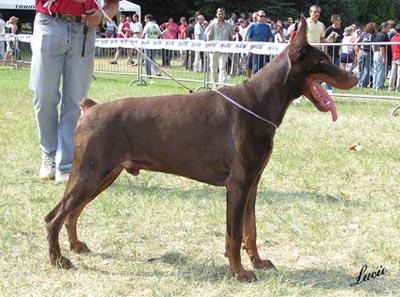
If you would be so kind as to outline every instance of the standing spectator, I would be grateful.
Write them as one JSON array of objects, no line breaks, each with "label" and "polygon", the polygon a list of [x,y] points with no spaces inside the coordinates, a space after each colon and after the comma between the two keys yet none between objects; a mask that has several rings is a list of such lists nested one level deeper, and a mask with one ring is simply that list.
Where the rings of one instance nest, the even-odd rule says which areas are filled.
[{"label": "standing spectator", "polygon": [[274,42],[277,43],[284,43],[286,41],[285,38],[284,29],[282,25],[278,24],[276,27],[276,31],[274,37]]},{"label": "standing spectator", "polygon": [[[232,25],[224,19],[225,15],[225,9],[219,7],[216,12],[216,20],[215,18],[206,29],[207,39],[209,41],[217,40],[219,41],[228,40],[232,40],[234,34]],[[210,70],[214,84],[218,87],[218,84],[223,84],[227,76],[226,66],[228,59],[228,54],[224,53],[214,52],[209,54],[210,60]]]},{"label": "standing spectator", "polygon": [[180,24],[178,28],[178,39],[185,39],[185,32],[186,28],[188,25],[185,17],[181,17],[180,20]]},{"label": "standing spectator", "polygon": [[[130,23],[126,21],[126,16],[122,14],[119,17],[119,22],[117,34],[117,38],[129,38],[130,34]],[[109,64],[117,64],[117,60],[119,59],[122,48],[120,47],[118,47],[115,53],[114,60],[109,62],[111,63]]]},{"label": "standing spectator", "polygon": [[[269,42],[273,41],[273,37],[272,32],[270,26],[266,22],[266,13],[261,9],[258,13],[257,22],[250,24],[247,33],[247,39],[251,41],[262,42]],[[252,73],[253,75],[258,72],[258,70],[262,68],[264,64],[269,62],[269,56],[262,55],[256,54],[252,54]]]},{"label": "standing spectator", "polygon": [[[374,45],[373,48],[374,53],[373,54],[373,87],[375,90],[384,88],[384,83],[386,76],[386,72],[388,63],[388,50],[387,50],[389,46],[386,44],[380,45]],[[374,42],[378,42],[387,43],[391,41],[388,36],[388,34],[390,27],[389,23],[385,22],[381,24],[379,32],[376,35]]]},{"label": "standing spectator", "polygon": [[[6,51],[4,58],[6,60],[12,60],[14,59],[17,52],[17,50],[16,45],[14,41],[9,40],[6,44],[7,44]],[[7,21],[6,26],[6,33],[14,34],[18,34],[18,26],[17,24],[19,19],[17,17],[13,16]]]},{"label": "standing spectator", "polygon": [[[392,46],[391,44],[392,52],[392,63],[391,74],[389,84],[389,88],[391,91],[395,91],[400,92],[400,44],[393,44]],[[397,24],[395,28],[396,32],[396,34],[391,38],[391,42],[400,42],[400,24]]]},{"label": "standing spectator", "polygon": [[105,24],[105,28],[106,38],[114,38],[115,36],[115,30],[114,23],[111,21],[107,20]]},{"label": "standing spectator", "polygon": [[[187,50],[185,55],[186,59],[185,58],[184,64],[186,68],[186,70],[193,70],[193,65],[195,57],[195,52],[193,51]],[[193,40],[194,38],[194,31],[195,21],[194,17],[190,17],[189,19],[189,23],[185,30],[185,39]]]},{"label": "standing spectator", "polygon": [[[171,50],[170,50],[163,48],[162,49],[162,66],[171,66],[171,54],[172,56]],[[166,29],[163,31],[162,32],[161,38],[164,39],[174,39],[174,34],[171,30],[171,24],[167,24]]]},{"label": "standing spectator", "polygon": [[169,18],[168,21],[169,22],[165,22],[159,26],[162,31],[164,31],[168,28],[166,27],[169,26],[169,30],[171,33],[173,38],[171,39],[176,39],[178,34],[178,30],[179,26],[175,23],[173,18]]},{"label": "standing spectator", "polygon": [[375,36],[376,32],[376,23],[371,22],[366,25],[361,33],[359,38],[358,43],[362,43],[361,44],[358,56],[358,78],[359,80],[357,86],[365,88],[369,86],[370,72],[371,66],[372,64],[371,45],[366,44],[364,43],[369,43],[374,41]]},{"label": "standing spectator", "polygon": [[[146,25],[144,27],[142,35],[142,38],[147,39],[158,39],[161,35],[162,34],[160,28],[154,20],[152,15],[148,13],[145,17],[145,21]],[[146,49],[145,52],[146,56],[152,60],[154,60],[155,54],[154,50],[152,49]],[[151,62],[147,59],[146,58],[145,65],[146,69],[146,73],[149,77],[151,74]],[[154,71],[157,76],[161,76],[159,68],[155,65],[154,66]]]},{"label": "standing spectator", "polygon": [[[241,58],[241,54],[237,53],[230,53],[228,59],[228,63],[229,75],[232,77],[239,75],[242,71],[241,63],[242,59]],[[241,42],[242,41],[242,37],[239,33],[239,26],[234,26],[234,30],[233,41],[237,42]]]},{"label": "standing spectator", "polygon": [[[194,27],[194,34],[195,40],[200,40],[205,41],[207,37],[204,27],[204,20],[205,20],[203,15],[198,15],[197,20],[197,22]],[[195,53],[195,57],[193,66],[193,70],[196,72],[201,72],[204,66],[204,53],[202,52],[196,51]]]},{"label": "standing spectator", "polygon": [[[331,17],[331,21],[332,25],[327,28],[325,34],[325,41],[331,43],[341,43],[343,39],[343,30],[341,27],[341,17],[338,15],[332,15]],[[332,62],[333,63],[338,66],[340,65],[340,46],[327,46],[327,53],[330,57]]]},{"label": "standing spectator", "polygon": [[[338,44],[342,42],[343,36],[343,30],[341,27],[341,17],[338,15],[332,15],[331,18],[331,26],[330,26],[326,29],[325,36],[325,41],[329,43],[334,43]],[[339,67],[340,65],[340,46],[336,45],[338,46],[327,46],[327,53],[330,57],[332,63]],[[332,92],[332,87],[331,85],[326,83],[325,86],[329,94]]]},{"label": "standing spectator", "polygon": [[309,10],[309,15],[311,16],[307,18],[307,39],[309,43],[321,43],[325,42],[325,27],[323,23],[319,21],[319,19],[321,11],[321,7],[317,5],[312,5]]},{"label": "standing spectator", "polygon": [[[2,15],[0,12],[0,34],[4,34],[5,32],[6,23],[5,22],[2,17]],[[4,43],[3,41],[0,41],[0,58],[3,58],[5,54],[5,50]]]},{"label": "standing spectator", "polygon": [[143,30],[143,26],[141,22],[140,21],[138,13],[133,16],[133,21],[130,25],[130,29],[132,36],[132,38],[140,39]]},{"label": "standing spectator", "polygon": [[[143,28],[142,24],[140,21],[138,13],[133,16],[133,20],[130,24],[131,38],[138,39],[140,39],[142,34]],[[132,49],[132,56],[136,56],[137,58],[136,66],[137,65],[139,65],[140,61],[138,52],[134,49]],[[131,63],[134,65],[135,65],[135,63]]]},{"label": "standing spectator", "polygon": [[[247,76],[249,79],[252,75],[253,71],[253,54],[251,53],[249,53],[247,57]],[[258,12],[253,12],[250,16],[250,20],[246,32],[245,40],[249,40],[247,37],[248,28],[249,28],[251,24],[256,23],[257,23],[258,19]]]},{"label": "standing spectator", "polygon": [[[180,19],[180,24],[178,28],[178,39],[182,39],[181,40],[185,39],[185,31],[187,26],[187,22],[185,17],[182,16]],[[187,59],[186,58],[187,51],[185,50],[181,51],[180,51],[182,62],[182,66],[183,66],[187,65],[185,64]]]},{"label": "standing spectator", "polygon": [[244,20],[239,21],[239,33],[242,40],[245,40],[248,26],[248,24],[247,20],[243,19]]},{"label": "standing spectator", "polygon": [[[126,23],[129,24],[129,29],[125,24],[126,28],[126,37],[124,38],[132,38],[132,33],[131,28],[133,25],[134,24],[131,17],[129,16],[127,16],[126,19]],[[134,65],[133,58],[133,48],[128,48],[126,49],[128,57],[127,64],[130,65]]]},{"label": "standing spectator", "polygon": [[[55,177],[56,182],[63,182],[68,179],[72,164],[73,156],[73,144],[74,132],[80,111],[79,102],[87,96],[93,74],[95,49],[96,27],[102,22],[103,14],[92,1],[86,1],[85,6],[77,1],[59,0],[48,7],[43,7],[43,1],[35,1],[36,14],[33,35],[31,68],[29,85],[33,93],[33,100],[39,137],[40,147],[42,154],[42,163],[39,174],[40,179],[51,179]],[[110,17],[114,17],[119,7],[118,0],[105,0],[103,9]],[[69,19],[55,18],[55,14],[70,14]],[[83,37],[84,25],[88,27],[86,41]],[[82,52],[85,45],[86,50]]]},{"label": "standing spectator", "polygon": [[[343,38],[342,43],[345,44],[341,46],[341,56],[340,58],[341,62],[340,66],[343,70],[347,70],[350,72],[352,72],[356,65],[355,53],[353,44],[356,42],[356,38],[353,34],[354,30],[355,29],[351,26],[344,28]],[[349,69],[349,64],[351,65]]]}]

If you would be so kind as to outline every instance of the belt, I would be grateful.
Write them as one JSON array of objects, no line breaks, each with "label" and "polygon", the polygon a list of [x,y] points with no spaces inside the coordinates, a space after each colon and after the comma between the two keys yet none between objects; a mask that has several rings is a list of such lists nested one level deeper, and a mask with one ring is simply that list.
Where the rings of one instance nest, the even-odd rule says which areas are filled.
[{"label": "belt", "polygon": [[64,22],[71,23],[82,23],[82,17],[80,16],[78,16],[67,14],[53,13],[52,16],[56,19],[58,19]]}]

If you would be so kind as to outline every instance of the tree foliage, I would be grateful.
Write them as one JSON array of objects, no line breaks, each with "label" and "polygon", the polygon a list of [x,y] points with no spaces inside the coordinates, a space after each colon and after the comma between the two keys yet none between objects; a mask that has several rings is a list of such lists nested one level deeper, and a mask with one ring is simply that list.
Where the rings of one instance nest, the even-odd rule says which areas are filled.
[{"label": "tree foliage", "polygon": [[188,17],[193,15],[195,11],[199,11],[209,19],[213,18],[215,11],[218,7],[223,7],[226,9],[228,16],[233,12],[238,13],[244,12],[245,13],[252,12],[261,9],[265,10],[269,16],[286,20],[288,16],[297,17],[301,14],[308,16],[309,7],[314,4],[320,5],[322,9],[321,20],[326,24],[330,24],[330,16],[333,14],[340,14],[345,25],[352,23],[365,23],[372,21],[379,23],[396,17],[396,11],[400,12],[400,0],[329,0],[313,0],[293,1],[271,0],[250,0],[246,1],[240,0],[167,0],[129,0],[142,6],[142,14],[152,13],[159,22],[164,21],[170,17],[174,17],[176,21],[180,16],[184,16]]}]

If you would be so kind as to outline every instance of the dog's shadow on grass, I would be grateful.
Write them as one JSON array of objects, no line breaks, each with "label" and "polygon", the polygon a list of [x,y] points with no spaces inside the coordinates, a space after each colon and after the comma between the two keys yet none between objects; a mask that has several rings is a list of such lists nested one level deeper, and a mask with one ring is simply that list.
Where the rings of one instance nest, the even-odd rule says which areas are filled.
[{"label": "dog's shadow on grass", "polygon": [[289,267],[283,267],[271,273],[262,271],[257,273],[258,279],[260,281],[269,281],[271,278],[279,283],[288,284],[293,287],[317,289],[330,290],[359,290],[377,294],[384,294],[389,295],[398,289],[398,280],[392,277],[384,276],[354,285],[357,281],[358,274],[356,275],[352,275],[345,271],[345,268],[339,267],[332,267],[326,270],[315,268],[310,268],[295,270]]},{"label": "dog's shadow on grass", "polygon": [[[148,186],[144,184],[137,184],[133,181],[128,179],[116,185],[119,189],[124,188],[128,191],[134,194],[138,193],[157,197],[161,194],[167,198],[169,195],[174,196],[182,197],[182,199],[186,199],[187,197],[194,198],[199,197],[197,198],[225,197],[225,188],[221,187],[216,187],[205,185],[200,187],[190,188],[184,188],[160,186]],[[310,201],[327,204],[340,204],[346,207],[356,207],[361,206],[361,202],[349,199],[345,194],[328,195],[323,195],[315,191],[285,192],[281,192],[264,189],[259,189],[257,193],[257,203],[264,203],[269,204],[290,202],[297,201]]]},{"label": "dog's shadow on grass", "polygon": [[[332,267],[326,270],[317,268],[294,269],[291,267],[278,267],[277,269],[263,270],[255,270],[257,277],[256,283],[268,283],[272,286],[296,287],[300,289],[337,290],[359,290],[377,294],[390,294],[398,290],[398,284],[396,278],[390,275],[384,276],[353,286],[350,285],[355,283],[358,275],[353,275],[346,272],[345,268],[339,267]],[[146,259],[145,261],[138,263],[139,267],[138,271],[132,272],[136,277],[146,278],[155,276],[162,277],[170,274],[169,265],[176,272],[175,275],[182,280],[213,283],[219,283],[226,282],[236,285],[237,281],[233,278],[228,265],[219,265],[213,262],[198,262],[186,254],[182,251],[169,251],[157,257]],[[108,254],[98,254],[94,253],[93,255],[108,258],[112,257]],[[96,270],[101,273],[110,274],[106,271],[99,271],[96,269],[85,267],[84,270]],[[129,261],[129,259],[124,259],[124,261]]]}]

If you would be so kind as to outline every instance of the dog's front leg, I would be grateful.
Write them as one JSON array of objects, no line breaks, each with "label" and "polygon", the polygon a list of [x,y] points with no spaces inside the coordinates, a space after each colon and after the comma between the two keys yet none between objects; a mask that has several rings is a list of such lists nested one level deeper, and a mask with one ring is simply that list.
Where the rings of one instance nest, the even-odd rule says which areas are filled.
[{"label": "dog's front leg", "polygon": [[240,281],[252,281],[256,279],[254,272],[245,270],[241,263],[240,253],[243,234],[243,222],[244,210],[250,187],[240,182],[230,180],[227,184],[227,222],[226,245],[226,256],[229,258],[230,268],[234,276]]},{"label": "dog's front leg", "polygon": [[276,267],[273,264],[270,260],[262,260],[259,255],[256,242],[256,236],[257,238],[256,228],[255,205],[257,190],[258,180],[250,189],[245,208],[243,227],[243,247],[246,251],[254,268],[267,269]]}]

